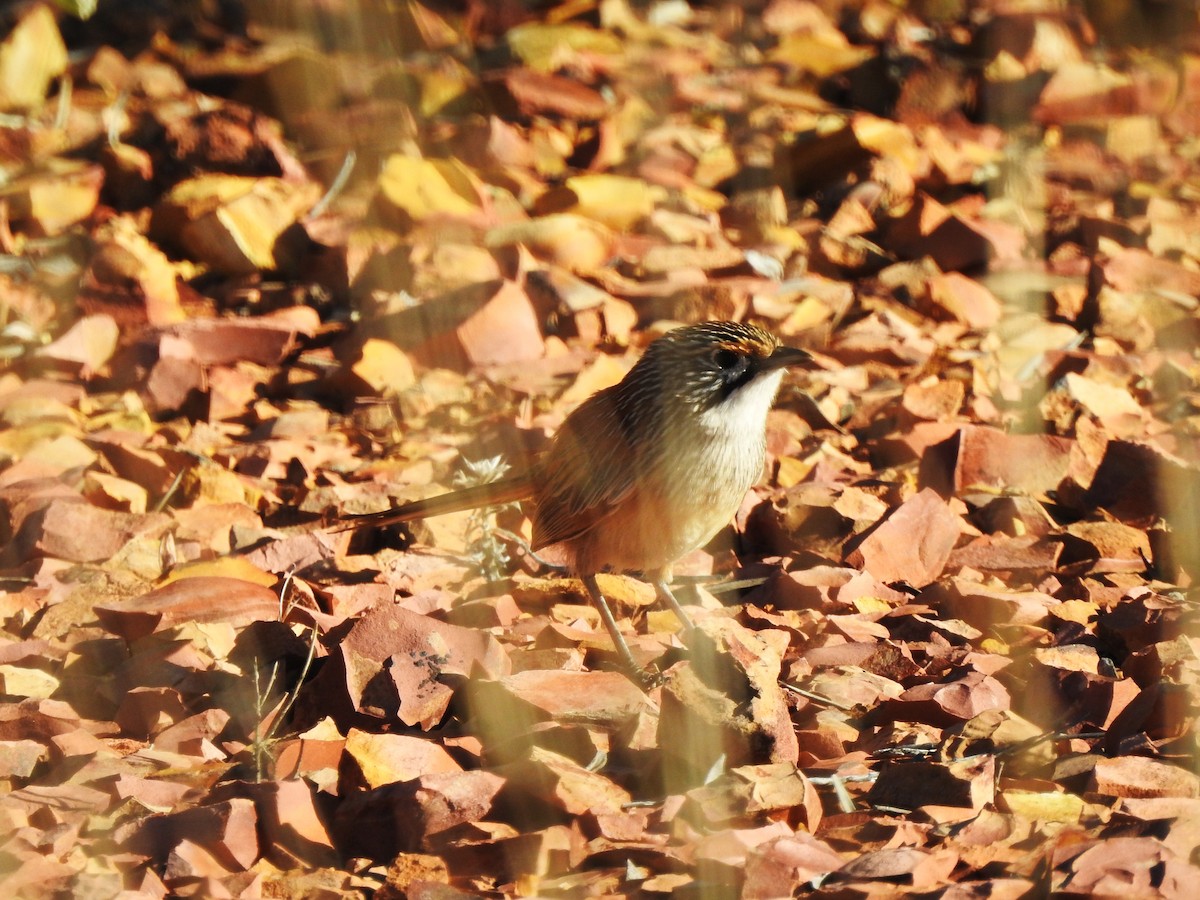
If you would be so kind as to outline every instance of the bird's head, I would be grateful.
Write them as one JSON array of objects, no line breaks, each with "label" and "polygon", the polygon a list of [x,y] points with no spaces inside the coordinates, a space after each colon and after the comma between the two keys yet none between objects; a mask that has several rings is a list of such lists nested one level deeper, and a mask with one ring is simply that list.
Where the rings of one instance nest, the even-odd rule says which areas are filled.
[{"label": "bird's head", "polygon": [[707,322],[677,328],[650,345],[639,364],[655,369],[664,387],[665,401],[676,398],[698,413],[725,408],[739,410],[748,406],[761,407],[763,416],[771,403],[785,367],[804,363],[812,359],[806,351],[785,346],[772,334],[755,325],[729,322]]}]

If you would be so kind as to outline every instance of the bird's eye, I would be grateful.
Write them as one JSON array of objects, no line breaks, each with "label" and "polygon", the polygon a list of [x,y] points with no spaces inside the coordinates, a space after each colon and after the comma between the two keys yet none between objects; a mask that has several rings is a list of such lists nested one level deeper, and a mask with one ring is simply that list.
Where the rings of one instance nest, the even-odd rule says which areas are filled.
[{"label": "bird's eye", "polygon": [[719,349],[713,354],[713,359],[715,363],[720,369],[725,370],[731,369],[738,364],[740,357],[736,352],[728,349]]}]

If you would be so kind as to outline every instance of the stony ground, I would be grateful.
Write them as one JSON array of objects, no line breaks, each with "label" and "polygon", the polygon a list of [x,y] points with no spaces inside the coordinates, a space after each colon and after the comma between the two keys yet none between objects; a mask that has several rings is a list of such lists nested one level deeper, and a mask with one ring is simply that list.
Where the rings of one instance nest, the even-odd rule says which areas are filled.
[{"label": "stony ground", "polygon": [[[7,897],[385,897],[532,896],[857,897],[1190,896],[1200,843],[1196,732],[1200,375],[1200,41],[1192,3],[704,2],[187,4],[102,2],[90,20],[41,4],[9,5],[0,52],[0,540],[0,874]],[[515,507],[352,535],[323,528],[340,513],[368,512],[524,465],[578,401],[621,377],[642,347],[674,322],[751,319],[815,354],[815,369],[789,376],[770,422],[768,471],[729,530],[678,567],[698,628],[687,636],[635,578],[604,581],[637,656],[663,677],[645,693],[615,669],[611,643],[578,585],[546,571],[506,535],[529,533]]]}]

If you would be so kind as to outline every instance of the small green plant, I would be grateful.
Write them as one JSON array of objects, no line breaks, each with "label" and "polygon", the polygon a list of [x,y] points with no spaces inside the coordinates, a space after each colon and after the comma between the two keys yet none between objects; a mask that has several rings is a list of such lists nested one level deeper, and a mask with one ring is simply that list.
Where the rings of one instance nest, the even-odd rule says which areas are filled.
[{"label": "small green plant", "polygon": [[[250,744],[256,782],[262,782],[267,776],[268,763],[280,728],[298,697],[299,689],[309,674],[315,655],[319,638],[318,628],[314,622],[311,627],[307,653],[294,687],[276,700],[274,692],[279,671],[278,659],[270,665],[270,673],[264,686],[260,674],[262,667],[256,664],[253,669],[255,727]],[[281,621],[286,615],[282,601],[288,596],[292,575],[289,571],[280,592],[281,604]],[[279,706],[272,717],[271,710],[277,702]]]},{"label": "small green plant", "polygon": [[[507,549],[500,539],[500,532],[495,523],[495,516],[498,510],[516,505],[511,503],[498,506],[486,507],[473,510],[468,521],[466,537],[468,549],[467,557],[487,580],[499,580],[507,575],[511,560]],[[465,460],[462,471],[455,475],[451,485],[457,489],[474,487],[495,482],[504,477],[511,468],[500,455],[491,458],[475,461]]]}]

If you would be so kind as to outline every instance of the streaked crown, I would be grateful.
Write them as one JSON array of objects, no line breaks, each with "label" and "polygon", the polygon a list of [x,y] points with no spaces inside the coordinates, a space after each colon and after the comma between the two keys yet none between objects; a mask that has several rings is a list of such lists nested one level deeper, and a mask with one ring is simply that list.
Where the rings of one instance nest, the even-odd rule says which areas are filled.
[{"label": "streaked crown", "polygon": [[650,345],[638,365],[656,370],[668,392],[699,410],[715,405],[752,382],[759,376],[788,363],[779,361],[780,342],[775,336],[756,325],[730,322],[705,322],[676,329]]}]

